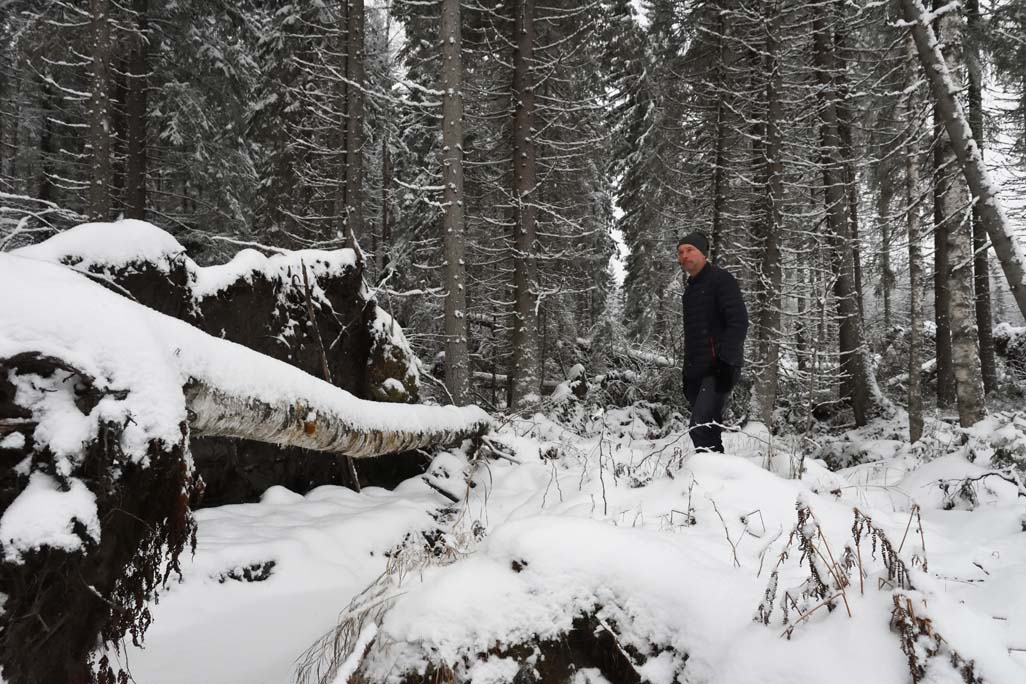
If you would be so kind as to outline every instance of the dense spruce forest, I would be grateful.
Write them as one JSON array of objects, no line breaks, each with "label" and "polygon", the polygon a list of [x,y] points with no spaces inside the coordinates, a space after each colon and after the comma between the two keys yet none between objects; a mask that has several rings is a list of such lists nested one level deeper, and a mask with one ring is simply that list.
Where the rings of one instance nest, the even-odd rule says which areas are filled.
[{"label": "dense spruce forest", "polygon": [[[710,235],[714,260],[740,277],[754,324],[749,339],[751,415],[769,423],[776,409],[807,417],[840,401],[862,425],[886,400],[875,387],[874,356],[898,343],[912,349],[911,365],[927,369],[929,388],[909,374],[911,410],[958,408],[963,425],[976,422],[997,385],[994,323],[1022,323],[1021,250],[1011,243],[1023,223],[1025,10],[1021,1],[925,6],[918,2],[706,2],[687,0],[512,2],[171,2],[5,2],[0,32],[0,246],[8,250],[88,220],[147,219],[169,231],[200,260],[216,261],[246,245],[332,249],[354,239],[369,256],[368,283],[410,332],[415,349],[428,360],[444,350],[446,383],[454,401],[520,406],[563,377],[583,348],[594,372],[639,349],[638,365],[679,356],[681,273],[673,255],[677,237],[696,228]],[[930,19],[969,140],[951,142],[944,121],[957,115],[931,91],[932,47],[918,51],[909,20]],[[991,180],[967,184],[957,148],[975,144]],[[1005,205],[1004,222],[986,216],[995,194]],[[623,286],[607,265],[625,254]]]},{"label": "dense spruce forest", "polygon": [[[789,681],[798,684],[1015,684],[1026,680],[1026,409],[1026,0],[0,0],[0,682],[92,682],[586,684]],[[698,453],[683,381],[686,286],[678,241],[699,231],[711,262],[737,280],[748,313],[743,366],[722,419],[726,454]]]}]

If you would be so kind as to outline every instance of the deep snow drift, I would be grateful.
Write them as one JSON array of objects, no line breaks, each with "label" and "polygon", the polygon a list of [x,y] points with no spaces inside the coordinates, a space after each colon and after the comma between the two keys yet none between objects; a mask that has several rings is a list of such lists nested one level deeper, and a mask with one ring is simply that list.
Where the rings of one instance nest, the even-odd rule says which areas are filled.
[{"label": "deep snow drift", "polygon": [[[339,683],[353,672],[369,682],[397,681],[406,673],[444,664],[464,680],[482,684],[509,682],[523,665],[503,655],[504,645],[535,643],[567,631],[576,615],[590,612],[611,631],[643,682],[767,682],[906,683],[910,665],[890,624],[896,595],[933,624],[942,657],[924,658],[926,682],[962,682],[948,660],[954,652],[986,682],[1026,682],[1026,549],[1022,501],[1014,485],[993,477],[976,482],[974,511],[964,498],[954,507],[938,484],[977,475],[987,463],[970,463],[952,440],[946,455],[917,453],[887,440],[863,441],[864,450],[888,453],[886,458],[833,473],[809,457],[801,480],[785,478],[796,452],[789,442],[770,444],[764,430],[727,435],[728,455],[691,454],[688,440],[672,428],[660,438],[643,410],[614,409],[579,420],[579,434],[540,416],[506,425],[496,435],[518,459],[468,462],[462,451],[441,453],[425,476],[408,481],[394,492],[323,487],[303,496],[273,487],[260,503],[199,511],[199,550],[184,575],[162,598],[144,650],[128,650],[127,662],[138,681],[161,683],[205,681],[246,684],[290,681],[308,646],[334,628],[341,613],[357,656],[341,664]],[[818,550],[840,559],[846,545],[861,556],[862,581],[854,568],[843,597],[801,619],[790,610],[791,639],[782,620],[785,591],[797,598],[811,574],[795,542],[780,560],[795,524],[798,502],[812,512]],[[898,592],[888,578],[881,547],[864,534],[857,550],[853,534],[855,506],[900,550],[916,589]],[[768,626],[755,619],[775,567],[780,567]],[[574,682],[606,682],[597,669],[579,671]],[[931,444],[955,439],[949,427],[936,424]],[[456,506],[429,487],[427,481],[461,498]],[[804,611],[815,604],[798,599]]]}]

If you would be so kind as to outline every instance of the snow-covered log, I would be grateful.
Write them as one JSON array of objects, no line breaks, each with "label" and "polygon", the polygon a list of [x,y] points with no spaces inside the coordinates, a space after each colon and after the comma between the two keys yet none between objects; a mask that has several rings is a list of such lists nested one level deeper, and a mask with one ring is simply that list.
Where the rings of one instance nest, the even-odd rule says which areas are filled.
[{"label": "snow-covered log", "polygon": [[[213,337],[186,323],[143,307],[115,294],[67,268],[22,257],[0,254],[0,281],[10,281],[3,290],[24,294],[6,300],[0,312],[4,332],[0,335],[0,357],[5,349],[14,354],[30,352],[65,360],[97,377],[119,377],[118,388],[138,397],[153,397],[153,401],[134,404],[140,439],[160,437],[170,442],[181,436],[177,426],[188,408],[193,436],[230,436],[361,457],[374,456],[433,445],[449,444],[486,431],[491,420],[479,407],[444,407],[365,401],[296,367],[234,343]],[[101,372],[91,372],[102,361]]]},{"label": "snow-covered log", "polygon": [[235,437],[363,458],[433,446],[457,444],[465,438],[482,435],[490,428],[490,420],[484,412],[462,411],[453,407],[432,407],[417,415],[409,411],[415,407],[398,405],[382,406],[382,414],[392,411],[397,419],[393,426],[359,424],[330,398],[290,397],[269,401],[234,390],[227,391],[200,381],[193,381],[184,388],[191,432],[195,436]]},{"label": "snow-covered log", "polygon": [[179,319],[155,311],[73,269],[34,255],[0,254],[0,356],[0,582],[0,663],[5,681],[20,683],[113,680],[120,676],[107,661],[90,662],[99,643],[114,644],[129,635],[138,640],[151,622],[148,604],[177,563],[195,531],[190,510],[203,486],[193,466],[192,438],[204,435],[228,435],[362,457],[458,441],[488,430],[491,419],[478,407],[445,407],[366,401],[293,365],[207,333]]},{"label": "snow-covered log", "polygon": [[1019,310],[1026,318],[1026,258],[1011,234],[1007,218],[1002,209],[995,186],[984,164],[982,155],[975,141],[962,105],[957,95],[959,91],[948,69],[935,33],[931,25],[933,17],[925,8],[920,0],[901,0],[905,20],[909,23],[920,61],[929,83],[951,145],[978,207],[980,216],[1000,262]]},{"label": "snow-covered log", "polygon": [[[323,379],[348,392],[350,404],[358,398],[374,400],[370,414],[393,415],[387,403],[416,403],[420,394],[419,364],[398,324],[377,304],[363,283],[361,261],[352,249],[287,251],[268,249],[270,257],[250,248],[242,251],[227,263],[200,267],[172,235],[143,221],[124,220],[111,223],[83,224],[36,245],[16,250],[18,256],[67,266],[122,297],[181,320],[218,339],[234,342],[315,377],[319,387],[304,392],[325,393]],[[301,492],[322,484],[354,484],[351,470],[328,452],[316,452],[320,447],[304,433],[304,447],[281,449],[280,444],[297,445],[283,434],[274,435],[268,443],[222,424],[217,434],[243,438],[207,437],[213,430],[192,429],[192,454],[206,487],[203,506],[256,500],[270,485],[281,485]],[[358,465],[358,479],[364,485],[390,487],[421,471],[422,458],[412,451],[382,459],[365,459]],[[224,353],[228,386],[208,382],[204,376],[184,376],[182,384],[193,381],[237,398],[236,409],[255,398],[246,393],[249,384],[262,382],[249,363],[250,353]],[[402,436],[350,430],[350,439],[361,444],[361,454],[406,444],[435,444],[446,435],[433,428]],[[292,406],[293,400],[313,401],[296,395],[284,400],[270,389],[260,401]],[[475,415],[452,439],[477,431]],[[389,424],[379,422],[380,429],[389,434]],[[352,407],[342,407],[343,415],[351,415]]]}]

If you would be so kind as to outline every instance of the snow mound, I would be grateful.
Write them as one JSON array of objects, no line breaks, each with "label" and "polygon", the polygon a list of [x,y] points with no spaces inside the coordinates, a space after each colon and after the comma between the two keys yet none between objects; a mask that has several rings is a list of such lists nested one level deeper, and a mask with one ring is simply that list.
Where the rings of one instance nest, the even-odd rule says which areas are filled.
[{"label": "snow mound", "polygon": [[123,400],[109,395],[85,418],[75,409],[69,387],[63,392],[35,390],[28,383],[17,388],[22,405],[38,407],[40,420],[34,435],[38,444],[49,444],[58,456],[72,456],[95,431],[99,417],[124,423],[122,450],[132,458],[143,459],[149,439],[159,439],[171,445],[181,441],[181,424],[186,418],[183,375],[174,351],[183,345],[176,337],[187,326],[116,295],[69,268],[25,257],[21,249],[17,254],[0,254],[0,289],[17,295],[0,299],[0,359],[28,352],[53,357],[94,379],[99,389],[127,392]]},{"label": "snow mound", "polygon": [[74,552],[82,547],[82,538],[72,531],[76,521],[83,526],[86,534],[94,542],[98,542],[100,537],[100,525],[97,513],[95,497],[80,480],[71,479],[68,491],[62,491],[55,479],[39,472],[32,473],[28,486],[7,509],[0,520],[0,542],[3,546],[4,560],[19,563],[24,552],[46,546]]},{"label": "snow mound", "polygon": [[133,219],[124,219],[116,222],[102,222],[82,224],[58,234],[41,243],[20,248],[10,253],[27,258],[58,263],[65,263],[87,271],[93,268],[120,268],[134,263],[149,262],[165,273],[170,269],[171,261],[184,255],[186,249],[168,233],[147,222]]},{"label": "snow mound", "polygon": [[226,264],[203,267],[192,265],[195,278],[192,288],[193,296],[198,299],[215,295],[241,280],[251,283],[255,276],[260,275],[269,280],[279,278],[285,282],[287,274],[302,274],[305,267],[312,288],[316,288],[315,278],[320,275],[337,273],[356,267],[356,257],[354,251],[348,248],[330,251],[316,250],[303,250],[267,256],[253,249],[244,249]]}]

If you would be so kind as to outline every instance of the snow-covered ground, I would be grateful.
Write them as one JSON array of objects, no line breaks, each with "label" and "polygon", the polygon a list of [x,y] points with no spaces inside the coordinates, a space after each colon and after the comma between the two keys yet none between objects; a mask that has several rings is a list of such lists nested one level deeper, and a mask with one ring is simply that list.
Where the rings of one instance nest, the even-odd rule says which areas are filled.
[{"label": "snow-covered ground", "polygon": [[[906,683],[910,664],[893,618],[919,617],[912,656],[926,682],[963,682],[950,663],[953,655],[987,683],[1026,682],[1026,506],[1015,484],[989,474],[999,458],[1026,458],[1026,421],[1015,415],[993,415],[967,435],[930,420],[926,438],[913,449],[903,439],[902,416],[838,438],[821,453],[853,466],[834,472],[812,457],[809,435],[801,441],[773,439],[757,424],[726,436],[726,455],[693,454],[680,417],[656,419],[646,405],[610,410],[579,406],[566,385],[554,392],[548,414],[502,423],[491,436],[491,454],[460,449],[438,454],[427,473],[392,490],[321,487],[303,496],[274,486],[259,503],[199,510],[197,554],[183,562],[183,578],[162,590],[143,649],[127,646],[116,656],[138,682],[287,683],[299,665],[321,662],[317,645],[339,629],[338,683],[356,669],[364,682],[394,682],[408,672],[447,668],[475,684],[509,683],[528,659],[509,656],[563,637],[582,616],[608,636],[644,682]],[[317,398],[321,413],[334,412],[367,429],[412,429],[489,422],[478,408],[382,405],[361,400],[293,368],[139,306],[55,262],[65,251],[37,251],[0,255],[0,290],[20,294],[0,300],[0,359],[31,351],[62,359],[103,387],[129,391],[107,396],[87,415],[75,408],[72,388],[17,380],[18,401],[34,409],[36,442],[46,443],[57,459],[51,477],[39,472],[0,519],[0,540],[9,554],[47,544],[74,550],[82,540],[66,536],[76,518],[95,539],[95,502],[73,477],[82,443],[94,437],[98,418],[133,418],[123,437],[123,452],[145,458],[147,439],[177,440],[186,414],[182,388],[191,378],[270,402],[280,394]],[[148,238],[105,259],[177,254],[178,245]],[[589,668],[576,674],[572,684],[602,684],[607,680]],[[11,434],[2,448],[21,449],[25,437]],[[69,479],[59,492],[52,475]],[[209,270],[211,287],[225,278]]]},{"label": "snow-covered ground", "polygon": [[[918,616],[930,617],[934,631],[987,682],[1026,682],[1026,510],[1013,485],[994,477],[975,482],[975,509],[950,504],[937,482],[976,475],[988,464],[968,462],[959,448],[923,457],[884,439],[862,445],[883,459],[834,473],[808,457],[801,480],[787,478],[798,454],[791,443],[769,444],[764,430],[727,435],[727,455],[693,454],[683,433],[671,428],[663,437],[639,410],[615,409],[586,416],[574,431],[541,416],[504,425],[495,436],[517,460],[486,459],[470,464],[462,450],[440,454],[426,474],[390,491],[321,487],[303,496],[275,487],[258,503],[199,510],[199,548],[184,566],[184,579],[162,593],[144,649],[128,648],[123,657],[138,682],[285,683],[292,679],[306,649],[334,628],[345,611],[350,646],[372,644],[361,666],[365,681],[386,682],[408,670],[444,663],[478,684],[512,681],[518,667],[496,645],[536,642],[568,631],[575,616],[589,612],[614,633],[645,682],[905,683],[912,680],[898,634],[890,628],[895,592],[886,577],[880,546],[864,531],[858,546],[853,538],[854,506],[887,536],[908,568],[915,590],[904,592]],[[832,611],[820,607],[803,620],[790,610],[791,637],[786,639],[781,607],[786,589],[797,598],[811,573],[792,535],[800,502],[814,516],[803,528],[824,558],[840,560],[848,544],[865,572],[860,582],[857,565]],[[929,659],[924,682],[962,682],[945,657]],[[780,568],[769,625],[754,620],[775,568]],[[574,682],[604,682],[597,670],[581,672]],[[336,681],[343,682],[360,658],[349,658]],[[460,498],[455,506],[424,480]],[[803,611],[816,604],[799,598]]]}]

